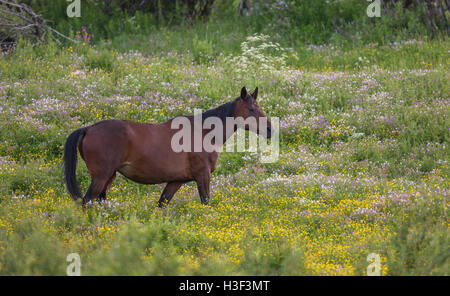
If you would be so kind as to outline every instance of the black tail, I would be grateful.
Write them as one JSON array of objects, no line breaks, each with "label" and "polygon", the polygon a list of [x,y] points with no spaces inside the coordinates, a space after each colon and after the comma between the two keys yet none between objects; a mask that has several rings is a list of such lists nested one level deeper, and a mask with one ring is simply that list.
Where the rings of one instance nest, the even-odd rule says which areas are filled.
[{"label": "black tail", "polygon": [[77,148],[80,138],[84,136],[86,132],[86,128],[82,128],[75,131],[67,138],[64,150],[65,175],[65,180],[67,188],[70,194],[74,200],[82,197],[76,178],[77,154]]}]

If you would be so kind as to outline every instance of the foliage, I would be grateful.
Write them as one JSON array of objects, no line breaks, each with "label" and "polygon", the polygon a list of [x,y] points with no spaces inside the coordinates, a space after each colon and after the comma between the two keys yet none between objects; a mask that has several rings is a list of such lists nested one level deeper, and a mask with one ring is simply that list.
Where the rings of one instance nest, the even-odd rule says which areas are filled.
[{"label": "foliage", "polygon": [[274,72],[275,70],[284,68],[286,64],[287,54],[286,55],[287,50],[283,48],[277,43],[271,42],[268,35],[257,34],[252,36],[247,37],[241,45],[241,54],[237,56],[229,58],[228,62],[234,66],[234,70],[238,74],[240,79],[244,75],[248,76],[254,74],[259,75]]},{"label": "foliage", "polygon": [[[104,1],[82,1],[81,17],[68,17],[66,11],[69,4],[66,0],[47,1],[23,0],[45,19],[50,20],[53,28],[72,38],[84,27],[90,32],[94,43],[127,35],[144,35],[168,26],[171,28],[207,26],[216,27],[226,26],[238,31],[244,31],[246,35],[263,34],[272,36],[281,44],[285,44],[289,47],[296,48],[305,43],[311,44],[346,43],[369,43],[388,44],[396,41],[413,39],[425,35],[433,37],[448,36],[448,26],[446,22],[448,7],[442,4],[442,0],[418,1],[382,1],[380,17],[367,17],[367,8],[370,2],[358,0],[337,1],[333,0],[288,0],[284,1],[268,0],[208,0],[196,1],[190,0],[168,1],[155,0],[141,1],[108,0]],[[238,9],[243,1],[247,3],[247,10]],[[205,42],[212,42],[206,38]]]},{"label": "foliage", "polygon": [[392,239],[392,249],[388,253],[387,264],[389,265],[390,275],[448,275],[450,270],[449,233],[448,226],[445,221],[447,219],[448,209],[445,200],[438,196],[432,196],[428,198],[420,200],[408,210],[408,218],[400,222],[398,233]]},{"label": "foliage", "polygon": [[[287,44],[276,45],[277,40],[242,30],[203,24],[192,28],[164,29],[137,36],[125,35],[96,44],[87,42],[59,47],[53,43],[35,46],[21,40],[14,52],[0,57],[0,274],[66,274],[66,256],[73,251],[81,255],[82,274],[183,275],[227,274],[238,275],[365,275],[368,253],[380,254],[383,275],[448,275],[448,202],[449,178],[448,155],[449,65],[447,39],[414,39],[384,44],[298,45],[292,52],[282,50]],[[145,122],[162,122],[177,115],[193,113],[194,108],[211,108],[237,97],[243,85],[259,88],[259,101],[268,116],[280,118],[280,158],[276,163],[262,164],[255,153],[222,153],[212,179],[210,206],[201,206],[194,183],[183,186],[169,206],[162,210],[155,207],[163,187],[139,185],[119,176],[111,188],[106,203],[91,203],[84,212],[67,194],[62,179],[62,148],[67,135],[76,129],[110,117]],[[88,187],[89,174],[81,159],[77,174],[83,189]],[[249,56],[248,67],[239,78],[230,59],[241,63],[244,56]],[[281,63],[269,71],[259,72],[262,60],[271,64],[278,59]],[[79,35],[92,34],[87,27]],[[259,58],[251,59],[256,51]]]}]

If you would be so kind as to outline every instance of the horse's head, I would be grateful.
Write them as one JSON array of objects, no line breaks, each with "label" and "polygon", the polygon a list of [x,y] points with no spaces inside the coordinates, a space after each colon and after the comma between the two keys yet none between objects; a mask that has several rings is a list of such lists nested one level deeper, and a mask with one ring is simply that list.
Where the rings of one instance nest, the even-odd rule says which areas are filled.
[{"label": "horse's head", "polygon": [[234,118],[240,117],[244,119],[244,123],[237,127],[252,131],[258,134],[262,135],[267,138],[272,138],[272,126],[261,107],[257,104],[258,88],[255,88],[254,92],[249,94],[244,86],[241,91],[241,96],[237,99],[236,106],[234,112]]}]

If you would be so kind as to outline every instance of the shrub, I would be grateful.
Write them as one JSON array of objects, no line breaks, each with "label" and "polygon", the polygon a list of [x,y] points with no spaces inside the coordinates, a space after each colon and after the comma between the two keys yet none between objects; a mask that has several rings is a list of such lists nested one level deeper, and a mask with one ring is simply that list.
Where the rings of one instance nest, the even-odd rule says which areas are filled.
[{"label": "shrub", "polygon": [[441,197],[430,196],[420,200],[406,211],[406,221],[398,221],[399,228],[396,235],[391,238],[391,247],[387,253],[387,257],[388,275],[449,275],[450,269],[450,241],[448,225],[440,217],[447,217],[448,212],[446,200]]}]

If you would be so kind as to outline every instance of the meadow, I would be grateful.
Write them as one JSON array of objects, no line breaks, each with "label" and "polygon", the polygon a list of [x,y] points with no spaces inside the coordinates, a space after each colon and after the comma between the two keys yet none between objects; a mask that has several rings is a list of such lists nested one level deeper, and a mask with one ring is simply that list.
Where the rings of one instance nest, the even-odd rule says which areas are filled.
[{"label": "meadow", "polygon": [[[82,275],[366,275],[369,253],[380,255],[382,275],[449,275],[449,144],[450,44],[447,38],[407,39],[395,42],[321,46],[305,44],[292,49],[263,34],[230,31],[225,35],[216,28],[196,31],[195,39],[182,29],[168,31],[163,29],[141,36],[125,36],[91,45],[88,31],[80,29],[81,43],[60,46],[53,43],[35,46],[21,40],[14,52],[0,56],[0,275],[66,275],[68,253],[79,253]],[[62,156],[65,139],[73,130],[110,118],[147,122],[163,122],[175,116],[191,114],[195,108],[210,109],[237,97],[242,86],[259,88],[259,103],[268,116],[280,118],[280,156],[276,163],[261,163],[257,153],[222,153],[211,181],[211,198],[209,206],[201,205],[194,182],[184,185],[166,208],[156,207],[163,185],[141,186],[118,175],[105,202],[89,204],[85,210],[71,200],[64,186]],[[78,177],[81,187],[86,190],[90,180],[85,164],[79,158]]]}]

